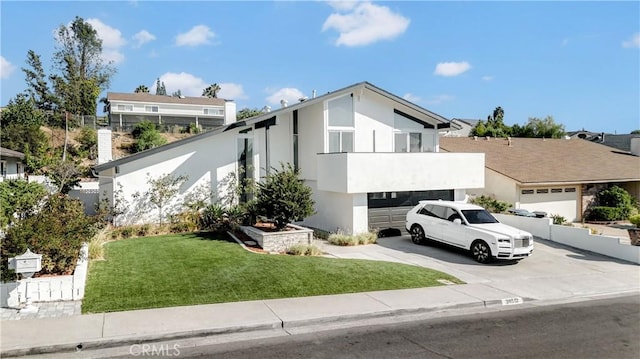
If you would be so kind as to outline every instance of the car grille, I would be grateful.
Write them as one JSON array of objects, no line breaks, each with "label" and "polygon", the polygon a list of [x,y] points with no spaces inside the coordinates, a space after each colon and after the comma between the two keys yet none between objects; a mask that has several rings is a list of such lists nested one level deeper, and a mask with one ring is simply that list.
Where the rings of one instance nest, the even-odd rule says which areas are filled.
[{"label": "car grille", "polygon": [[527,247],[529,246],[531,242],[530,238],[524,238],[522,239],[515,239],[514,244],[514,248],[520,248]]}]

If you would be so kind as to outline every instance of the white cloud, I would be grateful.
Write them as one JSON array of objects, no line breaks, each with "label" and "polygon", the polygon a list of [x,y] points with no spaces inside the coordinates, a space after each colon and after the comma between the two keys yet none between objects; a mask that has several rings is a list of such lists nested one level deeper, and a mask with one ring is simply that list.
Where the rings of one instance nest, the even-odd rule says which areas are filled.
[{"label": "white cloud", "polygon": [[9,77],[15,70],[15,66],[12,64],[2,56],[0,56],[0,79],[5,79]]},{"label": "white cloud", "polygon": [[413,103],[418,103],[421,101],[421,97],[414,95],[410,93],[408,93],[404,95],[403,98],[404,99]]},{"label": "white cloud", "polygon": [[442,94],[444,95],[439,95],[431,97],[430,99],[426,101],[426,104],[431,105],[435,105],[454,100],[454,97],[450,95]]},{"label": "white cloud", "polygon": [[276,105],[281,106],[281,100],[286,100],[289,104],[293,104],[298,102],[301,97],[304,97],[304,94],[299,90],[295,88],[282,88],[278,90],[268,90],[266,91],[272,94],[266,98],[267,102],[272,105]]},{"label": "white cloud", "polygon": [[323,24],[322,31],[333,29],[340,33],[340,34],[334,45],[357,46],[361,46],[370,44],[380,40],[387,40],[392,39],[405,32],[411,20],[393,12],[387,7],[373,4],[369,2],[331,2],[330,5],[339,13],[334,13],[329,16]]},{"label": "white cloud", "polygon": [[629,40],[625,41],[622,42],[622,47],[627,48],[640,48],[640,33],[634,33]]},{"label": "white cloud", "polygon": [[492,76],[482,76],[481,80],[482,79],[484,81],[492,81],[494,77]]},{"label": "white cloud", "polygon": [[152,34],[150,33],[146,30],[141,30],[132,37],[135,43],[134,43],[133,47],[137,48],[148,42],[155,40],[157,38]]},{"label": "white cloud", "polygon": [[100,19],[91,18],[86,20],[93,28],[97,32],[97,36],[102,40],[102,59],[107,62],[113,62],[114,65],[123,62],[125,57],[120,48],[126,44],[126,40],[122,36],[121,31],[108,25],[104,24]]},{"label": "white cloud", "polygon": [[221,88],[218,94],[219,99],[220,98],[234,100],[238,100],[247,99],[248,97],[244,92],[242,85],[233,83],[219,83],[220,88]]},{"label": "white cloud", "polygon": [[465,72],[471,68],[471,65],[467,62],[445,62],[437,64],[434,74],[447,77],[456,76],[461,74]]},{"label": "white cloud", "polygon": [[180,34],[176,36],[176,46],[196,46],[205,44],[209,44],[211,39],[213,39],[216,35],[210,28],[204,25],[197,25],[187,32]]}]

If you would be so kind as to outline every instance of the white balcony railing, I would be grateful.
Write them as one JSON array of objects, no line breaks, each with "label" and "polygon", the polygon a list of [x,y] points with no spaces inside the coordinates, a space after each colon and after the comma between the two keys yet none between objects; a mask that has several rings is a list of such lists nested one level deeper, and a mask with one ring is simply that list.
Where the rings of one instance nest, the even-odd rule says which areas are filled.
[{"label": "white balcony railing", "polygon": [[443,153],[429,152],[427,153],[330,153],[317,155],[317,181],[318,189],[328,191],[344,193],[363,193],[397,191],[484,188],[484,153]]}]

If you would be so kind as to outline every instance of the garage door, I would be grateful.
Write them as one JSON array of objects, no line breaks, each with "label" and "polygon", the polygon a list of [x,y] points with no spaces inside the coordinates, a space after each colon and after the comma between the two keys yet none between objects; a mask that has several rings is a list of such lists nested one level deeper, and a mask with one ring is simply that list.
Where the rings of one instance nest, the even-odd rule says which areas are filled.
[{"label": "garage door", "polygon": [[395,192],[390,192],[368,193],[368,215],[369,227],[373,229],[378,229],[395,228],[404,231],[406,217],[406,213],[417,204],[421,200],[433,200],[437,199],[448,200],[453,200],[454,190],[437,190],[433,191],[417,191]]},{"label": "garage door", "polygon": [[548,188],[537,188],[521,189],[520,198],[520,208],[526,209],[530,211],[541,211],[546,212],[549,216],[557,214],[563,216],[567,221],[576,221],[578,199],[578,195],[576,187],[550,187]]}]

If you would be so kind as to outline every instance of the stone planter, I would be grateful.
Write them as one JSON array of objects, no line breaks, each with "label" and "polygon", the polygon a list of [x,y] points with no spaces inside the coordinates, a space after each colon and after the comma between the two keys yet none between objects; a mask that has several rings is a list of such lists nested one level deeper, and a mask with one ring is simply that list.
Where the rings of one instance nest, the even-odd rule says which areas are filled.
[{"label": "stone planter", "polygon": [[629,236],[631,243],[631,245],[640,246],[640,228],[631,228],[629,229],[628,230]]},{"label": "stone planter", "polygon": [[258,228],[250,226],[241,226],[240,229],[255,241],[266,251],[280,253],[285,251],[292,246],[297,244],[310,245],[313,240],[313,230],[303,227],[291,224],[290,223],[285,231],[275,232],[264,231]]}]

